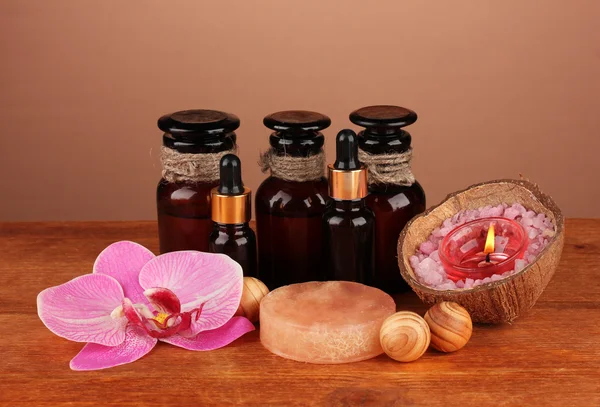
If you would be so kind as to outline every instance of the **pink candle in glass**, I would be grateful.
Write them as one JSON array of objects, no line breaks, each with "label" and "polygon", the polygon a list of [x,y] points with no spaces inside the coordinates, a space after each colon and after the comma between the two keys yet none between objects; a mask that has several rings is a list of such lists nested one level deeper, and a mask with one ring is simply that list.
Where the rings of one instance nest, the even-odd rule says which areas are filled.
[{"label": "pink candle in glass", "polygon": [[451,231],[442,241],[439,252],[441,262],[449,278],[454,281],[458,281],[470,278],[475,280],[490,277],[495,274],[502,274],[514,269],[516,260],[522,258],[527,246],[527,237],[523,228],[520,224],[510,219],[498,217],[491,217],[478,219],[464,224]]}]

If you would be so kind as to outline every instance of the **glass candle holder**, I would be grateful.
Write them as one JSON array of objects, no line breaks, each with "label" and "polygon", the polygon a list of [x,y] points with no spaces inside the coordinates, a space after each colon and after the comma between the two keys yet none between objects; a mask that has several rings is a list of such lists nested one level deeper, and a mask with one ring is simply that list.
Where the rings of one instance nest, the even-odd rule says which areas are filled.
[{"label": "glass candle holder", "polygon": [[468,222],[452,230],[442,241],[439,252],[441,262],[449,278],[455,282],[469,278],[476,280],[507,272],[514,269],[516,260],[523,258],[527,245],[527,237],[522,226],[515,221],[506,218],[496,217],[489,217]]}]

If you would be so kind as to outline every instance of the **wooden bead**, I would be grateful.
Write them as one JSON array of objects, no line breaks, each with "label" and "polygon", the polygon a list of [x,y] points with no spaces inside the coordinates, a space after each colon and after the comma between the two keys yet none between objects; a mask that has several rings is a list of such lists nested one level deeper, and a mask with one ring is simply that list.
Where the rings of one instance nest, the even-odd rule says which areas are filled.
[{"label": "wooden bead", "polygon": [[471,337],[472,331],[472,320],[467,310],[458,304],[453,302],[440,302],[429,309],[425,315],[425,320],[429,326],[431,333],[431,345],[436,349],[443,352],[454,352],[464,347]]},{"label": "wooden bead", "polygon": [[255,324],[259,319],[260,303],[263,297],[269,293],[269,290],[263,282],[253,277],[243,277],[244,285],[239,307],[235,315],[245,317]]},{"label": "wooden bead", "polygon": [[380,342],[383,349],[386,354],[393,359],[402,362],[411,362],[421,357],[429,346],[431,337],[429,328],[424,319],[415,313],[407,311],[401,311],[392,315],[385,320],[381,328],[380,335]]}]

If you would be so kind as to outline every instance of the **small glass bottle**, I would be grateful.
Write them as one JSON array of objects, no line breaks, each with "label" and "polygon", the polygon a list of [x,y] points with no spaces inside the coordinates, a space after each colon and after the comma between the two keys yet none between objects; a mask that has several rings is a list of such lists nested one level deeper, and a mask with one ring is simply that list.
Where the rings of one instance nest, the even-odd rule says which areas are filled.
[{"label": "small glass bottle", "polygon": [[336,160],[334,164],[328,166],[329,180],[329,194],[331,198],[323,218],[323,222],[326,254],[329,260],[327,280],[342,280],[353,281],[370,285],[373,279],[373,256],[375,217],[370,209],[366,206],[365,199],[368,193],[367,180],[367,169],[358,160],[358,143],[356,134],[351,130],[343,130],[337,134],[336,143]]},{"label": "small glass bottle", "polygon": [[209,251],[213,253],[221,253],[226,254],[242,266],[244,276],[256,277],[256,267],[257,259],[255,234],[248,224],[251,218],[251,190],[244,187],[241,174],[241,162],[235,154],[227,154],[220,161],[220,186],[213,188],[211,197],[213,228],[209,238]]},{"label": "small glass bottle", "polygon": [[236,135],[233,131],[240,126],[240,120],[234,115],[214,110],[188,110],[165,115],[158,120],[158,127],[164,132],[162,153],[163,175],[157,187],[157,204],[160,253],[182,250],[208,251],[208,238],[212,230],[210,194],[212,189],[218,185],[219,173],[219,161],[222,156],[236,150]]},{"label": "small glass bottle", "polygon": [[271,175],[261,184],[256,193],[255,203],[259,256],[259,278],[271,289],[288,284],[323,279],[322,241],[322,218],[325,208],[327,196],[327,182],[324,176],[324,137],[320,130],[327,128],[331,122],[327,116],[318,113],[305,111],[283,111],[265,117],[264,124],[269,128],[275,130],[270,136],[271,149],[262,158],[263,170],[270,169]]},{"label": "small glass bottle", "polygon": [[[403,280],[400,274],[397,257],[397,246],[399,234],[410,219],[426,209],[426,198],[422,187],[414,178],[410,169],[411,135],[401,128],[417,121],[416,113],[408,109],[395,106],[369,106],[350,113],[350,121],[367,129],[358,134],[360,153],[360,159],[369,168],[369,195],[366,199],[367,205],[374,213],[376,218],[375,233],[375,269],[373,285],[391,294],[406,291],[409,287]],[[389,164],[392,159],[395,164]]]}]

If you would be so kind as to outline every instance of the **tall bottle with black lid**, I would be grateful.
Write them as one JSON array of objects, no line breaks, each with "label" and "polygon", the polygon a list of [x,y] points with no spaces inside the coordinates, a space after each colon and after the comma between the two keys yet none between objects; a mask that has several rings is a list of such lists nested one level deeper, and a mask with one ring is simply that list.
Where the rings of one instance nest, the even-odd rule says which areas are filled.
[{"label": "tall bottle with black lid", "polygon": [[367,168],[359,162],[357,135],[351,130],[347,129],[339,132],[336,138],[336,160],[333,165],[328,165],[329,183],[329,195],[331,199],[323,216],[324,242],[325,255],[329,264],[326,275],[327,280],[342,280],[353,281],[369,285],[373,284],[373,251],[375,218],[372,211],[367,207],[365,200],[368,194],[367,181]]},{"label": "tall bottle with black lid", "polygon": [[417,114],[411,110],[396,106],[368,106],[350,113],[350,121],[366,129],[358,134],[359,144],[359,158],[369,169],[369,195],[366,199],[367,204],[375,215],[375,267],[373,285],[389,293],[397,293],[409,288],[400,276],[397,257],[397,243],[400,232],[410,219],[426,209],[426,200],[424,190],[414,177],[411,170],[410,163],[412,156],[411,135],[402,128],[417,121]]},{"label": "tall bottle with black lid", "polygon": [[271,148],[260,157],[263,171],[270,171],[271,175],[261,184],[256,193],[255,204],[259,254],[259,278],[271,289],[288,284],[323,279],[324,266],[322,256],[322,218],[325,208],[327,196],[327,181],[324,176],[325,159],[323,150],[324,136],[320,131],[328,127],[332,121],[326,116],[319,113],[307,111],[281,111],[263,118],[265,126],[275,131],[269,137]]},{"label": "tall bottle with black lid", "polygon": [[211,110],[185,110],[162,116],[158,121],[158,127],[164,132],[161,159],[163,166],[162,177],[157,188],[157,201],[160,253],[182,250],[191,250],[208,251],[208,241],[213,226],[211,218],[211,190],[219,184],[219,162],[221,157],[236,150],[236,135],[234,131],[241,123],[234,114]]}]

